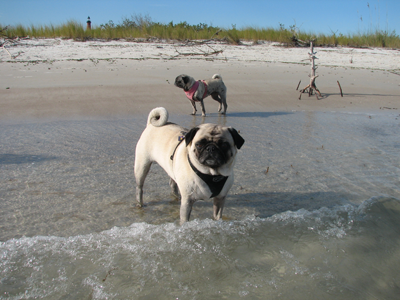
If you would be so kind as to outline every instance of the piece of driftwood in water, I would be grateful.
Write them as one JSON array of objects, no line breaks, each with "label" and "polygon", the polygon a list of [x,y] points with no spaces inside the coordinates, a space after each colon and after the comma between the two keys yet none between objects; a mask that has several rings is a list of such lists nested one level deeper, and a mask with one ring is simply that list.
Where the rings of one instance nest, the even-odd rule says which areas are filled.
[{"label": "piece of driftwood in water", "polygon": [[340,90],[341,96],[342,98],[343,96],[343,94],[341,86],[338,80],[337,82]]},{"label": "piece of driftwood in water", "polygon": [[301,96],[303,92],[304,93],[308,91],[310,97],[313,93],[313,89],[314,91],[315,89],[317,101],[319,99],[318,94],[321,98],[322,96],[320,92],[317,88],[315,82],[315,80],[318,76],[315,75],[315,71],[317,68],[315,65],[315,59],[319,59],[315,56],[316,53],[313,48],[313,41],[310,41],[310,53],[308,53],[310,58],[311,63],[311,67],[310,82],[304,89],[300,90],[300,93],[299,100],[301,100]]}]

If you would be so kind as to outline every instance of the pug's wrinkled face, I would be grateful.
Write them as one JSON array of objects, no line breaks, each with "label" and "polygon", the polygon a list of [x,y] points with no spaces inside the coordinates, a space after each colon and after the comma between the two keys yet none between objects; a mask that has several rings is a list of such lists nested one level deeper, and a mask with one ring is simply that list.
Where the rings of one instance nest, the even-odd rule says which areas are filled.
[{"label": "pug's wrinkled face", "polygon": [[228,162],[229,158],[233,156],[231,149],[233,145],[222,135],[220,128],[215,128],[210,133],[209,131],[207,135],[199,136],[199,139],[194,140],[194,145],[193,149],[196,156],[198,160],[201,164],[211,168],[215,169],[224,165]]},{"label": "pug's wrinkled face", "polygon": [[[196,127],[189,131],[185,138],[187,146],[191,142],[190,150],[192,155],[190,157],[195,157],[198,162],[203,165],[213,169],[219,168],[227,164],[229,164],[233,161],[238,149],[241,147],[244,141],[237,133],[235,129],[213,124],[203,124],[197,127]],[[233,136],[237,134],[237,139]]]},{"label": "pug's wrinkled face", "polygon": [[187,75],[183,74],[180,75],[176,77],[174,85],[187,91],[190,89],[191,83],[190,85],[191,79],[191,77]]}]

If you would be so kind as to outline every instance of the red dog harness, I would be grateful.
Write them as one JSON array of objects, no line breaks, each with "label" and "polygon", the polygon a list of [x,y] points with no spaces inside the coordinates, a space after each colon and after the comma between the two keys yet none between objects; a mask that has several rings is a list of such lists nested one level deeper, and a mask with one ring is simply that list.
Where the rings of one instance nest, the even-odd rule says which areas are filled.
[{"label": "red dog harness", "polygon": [[[194,83],[192,87],[189,91],[185,91],[185,93],[188,99],[191,100],[196,101],[198,100],[194,100],[193,97],[199,86],[199,84],[200,80],[199,80]],[[201,80],[203,82],[205,89],[205,91],[202,98],[205,98],[207,95],[207,85],[204,80]]]}]

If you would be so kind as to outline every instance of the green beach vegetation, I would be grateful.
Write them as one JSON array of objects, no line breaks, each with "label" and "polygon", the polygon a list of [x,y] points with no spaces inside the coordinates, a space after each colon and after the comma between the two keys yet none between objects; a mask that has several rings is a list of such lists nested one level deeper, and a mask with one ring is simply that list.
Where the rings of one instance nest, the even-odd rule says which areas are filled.
[{"label": "green beach vegetation", "polygon": [[195,25],[191,25],[186,22],[164,24],[152,21],[149,16],[134,15],[130,18],[123,18],[121,22],[116,24],[112,21],[88,29],[85,23],[81,23],[73,20],[59,25],[6,26],[6,24],[0,24],[1,36],[11,39],[18,37],[53,38],[73,39],[79,41],[85,41],[93,39],[122,39],[131,40],[140,39],[149,40],[153,39],[168,40],[195,40],[218,39],[233,44],[239,44],[243,40],[256,42],[261,41],[278,42],[288,46],[295,46],[300,41],[315,40],[315,45],[320,46],[378,47],[400,48],[400,37],[394,31],[390,32],[377,29],[362,33],[346,34],[338,33],[324,34],[301,31],[294,25],[288,27],[281,23],[277,28],[264,28],[250,27],[236,28],[235,24],[228,28],[220,28],[202,23]]}]

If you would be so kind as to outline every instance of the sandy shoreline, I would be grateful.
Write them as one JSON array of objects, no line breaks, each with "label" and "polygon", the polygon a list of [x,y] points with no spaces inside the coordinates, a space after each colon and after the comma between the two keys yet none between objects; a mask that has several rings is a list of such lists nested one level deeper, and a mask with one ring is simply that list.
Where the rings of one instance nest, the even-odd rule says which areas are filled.
[{"label": "sandy shoreline", "polygon": [[[102,117],[116,117],[146,113],[155,106],[165,105],[172,113],[187,114],[191,111],[190,105],[181,90],[172,85],[176,76],[184,72],[198,79],[209,77],[216,73],[221,74],[228,88],[228,113],[268,111],[363,111],[374,113],[400,110],[400,78],[396,73],[400,65],[400,52],[396,50],[377,49],[317,48],[317,85],[323,95],[321,101],[304,94],[299,102],[296,87],[301,79],[300,89],[308,84],[309,66],[306,61],[308,48],[281,48],[269,43],[251,46],[212,45],[214,49],[224,50],[217,56],[179,56],[171,59],[177,52],[184,53],[200,49],[164,43],[130,43],[122,41],[81,43],[68,40],[52,39],[48,40],[26,40],[8,49],[12,55],[19,55],[12,60],[6,51],[0,51],[0,91],[0,120],[52,119],[66,119]],[[208,114],[216,112],[216,103],[211,98],[204,100]],[[342,85],[344,97],[340,97],[337,81]]]}]

